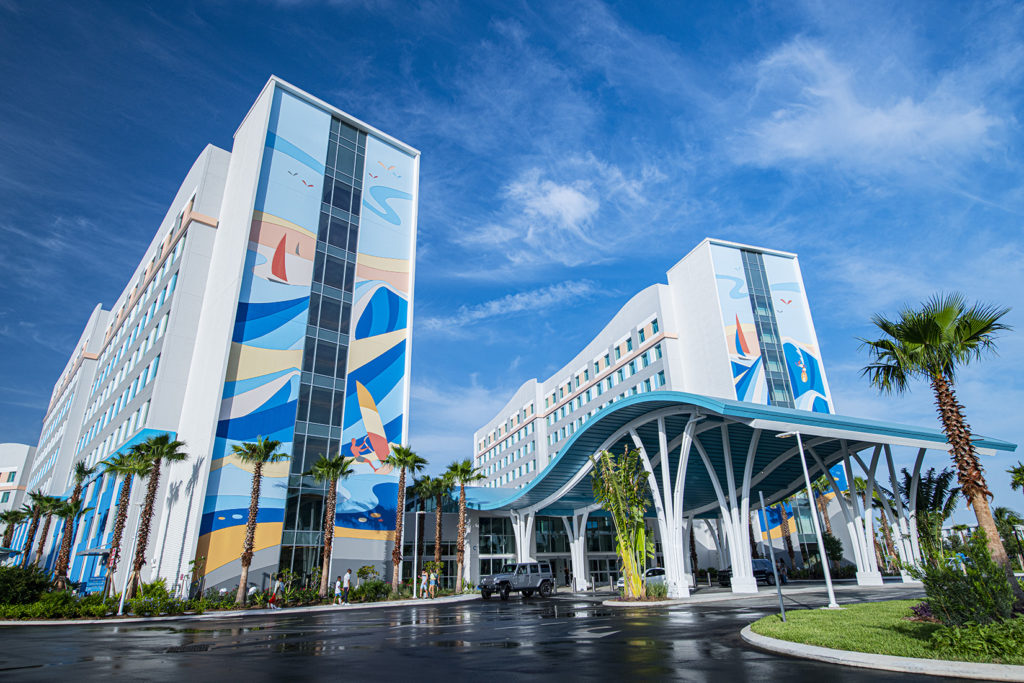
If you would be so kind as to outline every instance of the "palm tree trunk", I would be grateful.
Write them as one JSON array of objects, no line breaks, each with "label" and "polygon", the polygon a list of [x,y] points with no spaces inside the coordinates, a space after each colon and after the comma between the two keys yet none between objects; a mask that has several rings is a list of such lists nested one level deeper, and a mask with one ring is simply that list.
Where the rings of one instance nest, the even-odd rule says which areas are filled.
[{"label": "palm tree trunk", "polygon": [[400,471],[398,486],[396,513],[395,534],[392,553],[392,563],[393,567],[392,576],[392,592],[397,594],[399,587],[399,570],[402,559],[402,534],[404,519],[405,489],[406,470],[403,466]]},{"label": "palm tree trunk", "polygon": [[831,522],[827,513],[827,502],[825,501],[823,496],[816,497],[816,502],[827,534],[832,535],[832,531]]},{"label": "palm tree trunk", "polygon": [[29,563],[31,554],[31,548],[38,529],[40,514],[35,512],[32,517],[25,542],[21,551],[24,552],[22,566],[27,567]]},{"label": "palm tree trunk", "polygon": [[126,524],[132,485],[133,475],[123,477],[119,496],[116,516],[108,563],[108,574],[112,575],[116,569],[120,558],[121,542]]},{"label": "palm tree trunk", "polygon": [[[66,586],[66,577],[70,560],[70,555],[73,538],[73,530],[74,524],[69,524],[65,523],[64,530],[60,550],[55,571],[56,580],[59,587],[62,589]],[[69,500],[70,505],[74,506],[79,500],[81,496],[82,488],[81,483],[77,483]]]},{"label": "palm tree trunk", "polygon": [[238,589],[236,595],[236,604],[241,605],[245,603],[249,569],[253,555],[254,537],[256,528],[263,463],[257,462],[254,466],[248,520],[241,558],[241,571]]},{"label": "palm tree trunk", "polygon": [[34,562],[34,565],[38,566],[41,559],[42,559],[52,520],[52,514],[47,514],[42,530],[38,545]]},{"label": "palm tree trunk", "polygon": [[462,594],[463,580],[464,552],[466,525],[466,503],[465,484],[460,482],[459,511],[459,518],[457,542],[457,572],[455,593]]},{"label": "palm tree trunk", "polygon": [[17,525],[13,523],[9,523],[6,528],[3,536],[2,545],[6,548],[10,548],[13,541],[13,536]]},{"label": "palm tree trunk", "polygon": [[442,550],[442,495],[436,496],[435,523],[435,527],[434,560],[437,564],[441,562]]},{"label": "palm tree trunk", "polygon": [[[417,562],[421,563],[423,556],[423,550],[425,542],[424,533],[425,535],[425,515],[416,514],[417,526],[416,538],[418,539],[416,546],[414,550],[416,558],[418,558]],[[411,577],[414,582],[418,581],[418,577],[415,576]]]},{"label": "palm tree trunk", "polygon": [[150,473],[144,505],[141,515],[138,535],[138,539],[131,577],[128,585],[127,598],[133,598],[141,580],[141,570],[144,564],[147,550],[160,474],[161,461],[156,458]]},{"label": "palm tree trunk", "polygon": [[[695,576],[698,569],[698,556],[696,550],[694,528],[694,523],[692,519],[691,521],[689,533],[689,544],[691,564],[691,573]],[[771,540],[769,535],[769,537],[769,543]]]},{"label": "palm tree trunk", "polygon": [[792,541],[789,521],[783,502],[780,505],[780,524],[786,550],[789,557],[791,566],[795,567],[795,553]]},{"label": "palm tree trunk", "polygon": [[333,549],[334,526],[336,506],[336,495],[337,479],[331,480],[326,502],[324,520],[323,554],[322,558],[321,581],[319,594],[322,599],[326,599],[328,593],[330,565]]},{"label": "palm tree trunk", "polygon": [[1024,589],[1017,580],[991,512],[989,501],[992,495],[985,481],[983,470],[971,440],[971,430],[965,419],[963,406],[958,402],[952,387],[943,375],[935,374],[931,382],[936,398],[936,404],[957,470],[959,484],[969,506],[973,508],[980,528],[984,530],[989,551],[994,561],[1002,567],[1013,590],[1018,608],[1024,608]]}]

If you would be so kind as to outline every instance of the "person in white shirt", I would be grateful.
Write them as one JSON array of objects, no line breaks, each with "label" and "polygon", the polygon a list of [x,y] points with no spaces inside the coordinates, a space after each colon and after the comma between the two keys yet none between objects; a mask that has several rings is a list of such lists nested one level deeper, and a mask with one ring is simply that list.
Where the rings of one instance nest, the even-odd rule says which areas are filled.
[{"label": "person in white shirt", "polygon": [[344,604],[349,604],[348,596],[349,596],[351,577],[351,569],[347,569],[346,573],[343,579],[343,600]]},{"label": "person in white shirt", "polygon": [[335,604],[340,605],[342,602],[342,577],[338,575],[335,585],[334,590]]}]

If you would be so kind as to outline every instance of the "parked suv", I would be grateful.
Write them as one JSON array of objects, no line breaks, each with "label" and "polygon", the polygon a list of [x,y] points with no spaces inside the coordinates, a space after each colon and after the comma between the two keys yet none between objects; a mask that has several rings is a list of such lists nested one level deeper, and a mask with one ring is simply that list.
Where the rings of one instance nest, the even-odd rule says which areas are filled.
[{"label": "parked suv", "polygon": [[551,567],[548,562],[514,563],[505,564],[498,573],[481,578],[479,588],[483,599],[488,601],[493,593],[498,593],[502,600],[507,600],[511,592],[520,592],[524,598],[530,598],[536,591],[542,597],[546,598],[551,595],[555,582]]},{"label": "parked suv", "polygon": [[[753,573],[756,581],[762,581],[769,585],[774,585],[775,581],[771,563],[768,559],[752,559],[752,563]],[[729,568],[719,571],[718,576],[719,584],[724,587],[731,585],[731,579],[732,571],[730,566]]]}]

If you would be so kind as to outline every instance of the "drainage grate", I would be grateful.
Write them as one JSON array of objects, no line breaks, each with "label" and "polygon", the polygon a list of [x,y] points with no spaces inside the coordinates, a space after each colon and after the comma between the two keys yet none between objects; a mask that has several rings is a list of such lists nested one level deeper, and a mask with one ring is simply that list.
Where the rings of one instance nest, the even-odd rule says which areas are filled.
[{"label": "drainage grate", "polygon": [[207,652],[210,646],[209,644],[192,644],[190,645],[176,646],[168,648],[165,652],[168,653],[201,652]]}]

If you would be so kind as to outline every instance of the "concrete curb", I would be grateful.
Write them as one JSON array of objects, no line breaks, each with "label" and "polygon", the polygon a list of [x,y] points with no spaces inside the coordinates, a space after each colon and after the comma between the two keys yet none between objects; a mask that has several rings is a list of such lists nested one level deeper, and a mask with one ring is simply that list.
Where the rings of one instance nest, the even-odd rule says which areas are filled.
[{"label": "concrete curb", "polygon": [[748,643],[760,649],[779,654],[853,667],[937,676],[1000,681],[1024,681],[1024,666],[928,659],[875,654],[833,649],[781,640],[754,633],[748,624],[739,634]]},{"label": "concrete curb", "polygon": [[[683,598],[646,602],[639,602],[625,601],[615,598],[603,601],[603,605],[614,607],[651,607],[682,606],[709,603],[744,600],[756,597],[774,597],[776,593],[774,586],[770,590],[760,591],[756,593],[716,593],[701,595],[697,593],[687,598]],[[783,588],[783,596],[800,595],[826,591],[824,585]],[[920,589],[920,584],[891,583],[883,586],[871,586],[872,589],[885,588],[899,588]],[[850,591],[865,588],[855,585],[834,585],[835,592]]]},{"label": "concrete curb", "polygon": [[197,615],[184,615],[149,617],[126,617],[91,619],[0,621],[0,627],[39,626],[66,626],[138,624],[177,621],[195,621],[250,617],[255,616],[280,615],[285,616],[295,614],[373,609],[387,607],[413,607],[464,602],[480,598],[478,594],[465,594],[456,596],[445,596],[432,600],[414,599],[350,604],[345,606],[329,605],[322,605],[276,609],[259,609],[215,611]]}]

